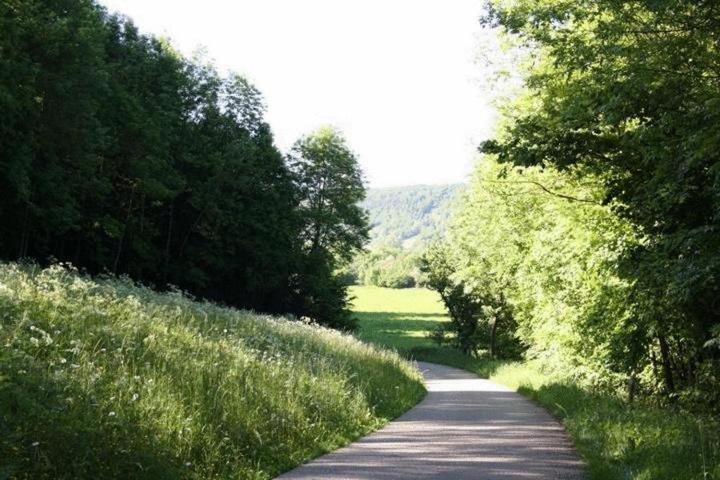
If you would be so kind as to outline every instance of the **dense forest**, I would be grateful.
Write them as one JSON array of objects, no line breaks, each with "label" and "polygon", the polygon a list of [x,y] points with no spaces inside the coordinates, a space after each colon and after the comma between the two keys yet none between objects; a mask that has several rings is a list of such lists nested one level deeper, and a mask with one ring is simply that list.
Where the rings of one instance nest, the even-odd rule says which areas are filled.
[{"label": "dense forest", "polygon": [[199,296],[246,308],[305,316],[332,326],[350,326],[344,286],[334,274],[367,239],[367,220],[358,204],[365,195],[356,159],[339,132],[327,127],[300,139],[287,158],[274,146],[272,133],[264,118],[264,102],[259,90],[237,74],[222,75],[203,58],[184,58],[164,40],[141,34],[129,20],[110,13],[91,0],[11,0],[0,3],[0,223],[0,259],[31,259],[43,263],[66,261],[90,273],[122,274],[161,288],[172,285]]},{"label": "dense forest", "polygon": [[368,189],[366,199],[359,205],[367,210],[371,227],[369,244],[366,251],[356,256],[353,262],[343,269],[343,277],[348,283],[397,288],[413,287],[424,283],[424,277],[420,269],[420,257],[430,243],[444,237],[452,208],[465,186],[461,184],[450,185],[419,185]]},{"label": "dense forest", "polygon": [[399,247],[410,249],[425,244],[440,237],[444,234],[453,203],[458,197],[463,188],[463,184],[452,184],[450,185],[416,185],[399,187],[373,188],[368,189],[366,197],[361,206],[367,210],[371,226],[370,235],[370,247],[380,246]]},{"label": "dense forest", "polygon": [[495,356],[517,355],[516,338],[529,357],[541,359],[545,367],[571,373],[577,382],[620,393],[627,398],[653,398],[665,404],[716,410],[720,404],[720,156],[720,58],[717,51],[720,32],[720,14],[716,2],[675,0],[612,2],[545,0],[497,1],[492,1],[484,22],[505,32],[506,41],[527,56],[524,89],[503,109],[503,122],[494,138],[481,144],[482,156],[470,188],[454,215],[447,241],[433,247],[425,258],[425,268],[453,313],[453,339],[466,351],[487,348],[494,340]]}]

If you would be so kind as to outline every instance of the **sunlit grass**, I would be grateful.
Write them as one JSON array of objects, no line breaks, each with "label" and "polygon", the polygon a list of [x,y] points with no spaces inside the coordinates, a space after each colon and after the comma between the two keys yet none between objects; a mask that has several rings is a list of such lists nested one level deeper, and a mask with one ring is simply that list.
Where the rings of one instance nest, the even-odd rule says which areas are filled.
[{"label": "sunlit grass", "polygon": [[[720,425],[716,419],[658,408],[649,403],[630,405],[615,396],[580,387],[572,383],[569,375],[562,377],[545,372],[538,362],[506,362],[470,357],[450,348],[441,348],[426,340],[419,339],[416,334],[429,328],[433,323],[447,320],[436,312],[443,306],[436,297],[434,303],[426,301],[433,296],[412,290],[397,290],[360,287],[353,290],[357,297],[356,304],[373,313],[359,312],[361,336],[375,343],[392,346],[411,358],[462,368],[515,389],[541,404],[562,421],[586,463],[592,480],[632,479],[637,480],[720,480]],[[428,314],[429,323],[414,323]]]},{"label": "sunlit grass", "polygon": [[29,266],[0,263],[0,478],[42,479],[68,478],[182,478],[265,479],[370,431],[413,405],[424,393],[419,374],[396,354],[375,348],[335,331],[191,300],[180,293],[159,294],[125,280],[110,279],[94,281],[59,266],[44,270]]},{"label": "sunlit grass", "polygon": [[406,352],[418,347],[433,348],[434,344],[425,335],[440,323],[448,321],[445,309],[438,294],[430,290],[421,288],[403,289],[396,289],[368,286],[356,286],[350,288],[350,293],[354,298],[352,307],[359,325],[358,337],[364,341]]}]

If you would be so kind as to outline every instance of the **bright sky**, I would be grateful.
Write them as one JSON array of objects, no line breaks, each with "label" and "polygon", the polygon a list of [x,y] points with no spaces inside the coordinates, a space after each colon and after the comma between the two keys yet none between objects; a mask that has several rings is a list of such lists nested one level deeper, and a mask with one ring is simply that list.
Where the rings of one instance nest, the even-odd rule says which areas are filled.
[{"label": "bright sky", "polygon": [[478,142],[492,132],[493,111],[489,106],[490,96],[483,92],[479,82],[484,70],[475,60],[484,35],[478,21],[483,6],[480,0],[100,0],[107,8],[129,15],[143,31],[170,37],[177,48],[188,55],[203,46],[221,70],[231,69],[246,76],[263,92],[268,106],[267,118],[283,152],[299,137],[326,123],[340,128],[358,157],[371,187],[432,183],[462,182],[471,169]]}]

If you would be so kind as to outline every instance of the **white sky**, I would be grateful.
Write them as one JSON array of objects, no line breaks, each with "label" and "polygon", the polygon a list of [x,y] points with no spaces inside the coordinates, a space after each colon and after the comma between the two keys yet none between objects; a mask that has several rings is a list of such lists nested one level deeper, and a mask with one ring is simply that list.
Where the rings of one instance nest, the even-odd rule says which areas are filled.
[{"label": "white sky", "polygon": [[341,129],[359,158],[369,184],[373,187],[463,181],[471,169],[478,143],[492,132],[493,112],[488,94],[483,94],[479,80],[484,75],[483,67],[474,62],[484,35],[478,21],[483,6],[480,0],[100,0],[109,9],[121,12],[132,18],[142,31],[170,37],[177,48],[188,55],[203,46],[221,70],[231,69],[246,76],[263,92],[268,106],[267,119],[273,128],[277,145],[285,152],[297,138],[323,124],[331,124]]}]

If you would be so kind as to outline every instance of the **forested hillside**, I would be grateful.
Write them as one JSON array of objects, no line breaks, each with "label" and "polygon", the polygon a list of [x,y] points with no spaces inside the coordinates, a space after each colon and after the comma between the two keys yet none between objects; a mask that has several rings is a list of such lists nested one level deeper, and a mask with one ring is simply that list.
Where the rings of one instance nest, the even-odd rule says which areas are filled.
[{"label": "forested hillside", "polygon": [[16,0],[0,4],[0,259],[31,258],[38,262],[67,261],[91,273],[124,274],[162,288],[172,284],[198,295],[244,308],[309,317],[327,325],[351,328],[344,286],[332,274],[366,241],[367,229],[364,213],[356,206],[365,196],[356,159],[339,132],[327,127],[300,139],[287,158],[275,147],[272,133],[264,118],[264,100],[258,89],[238,74],[221,75],[205,58],[184,58],[166,41],[140,33],[130,20],[108,12],[92,0]]},{"label": "forested hillside", "polygon": [[424,283],[424,277],[420,269],[420,256],[429,244],[444,237],[451,210],[465,186],[461,184],[452,185],[417,185],[413,186],[369,189],[365,201],[360,205],[368,211],[371,226],[370,235],[371,242],[365,251],[356,255],[353,262],[343,270],[343,276],[348,283],[400,288],[420,286]]},{"label": "forested hillside", "polygon": [[401,247],[407,249],[417,248],[433,239],[441,237],[444,233],[452,205],[458,194],[464,187],[460,184],[452,185],[420,185],[369,189],[366,198],[360,205],[368,211],[371,227],[371,246]]}]

